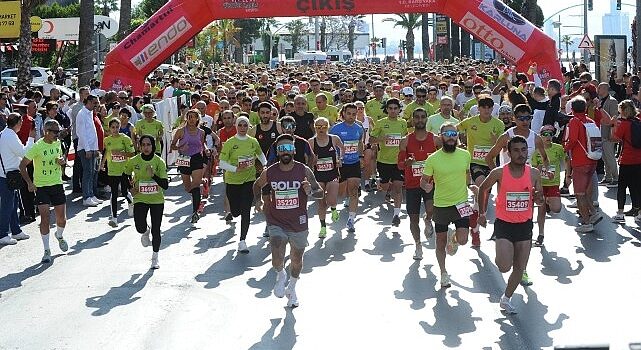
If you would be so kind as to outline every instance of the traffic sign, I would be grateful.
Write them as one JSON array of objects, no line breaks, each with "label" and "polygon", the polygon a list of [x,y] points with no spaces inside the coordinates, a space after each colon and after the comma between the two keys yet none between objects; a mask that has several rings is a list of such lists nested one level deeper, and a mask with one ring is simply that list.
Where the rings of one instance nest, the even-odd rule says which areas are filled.
[{"label": "traffic sign", "polygon": [[578,48],[585,49],[594,49],[594,45],[592,41],[587,34],[585,34],[578,46]]}]

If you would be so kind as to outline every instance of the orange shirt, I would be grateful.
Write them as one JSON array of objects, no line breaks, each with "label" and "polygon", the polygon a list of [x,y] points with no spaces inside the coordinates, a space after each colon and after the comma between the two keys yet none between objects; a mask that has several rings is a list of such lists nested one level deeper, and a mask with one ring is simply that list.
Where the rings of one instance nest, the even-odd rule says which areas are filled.
[{"label": "orange shirt", "polygon": [[216,102],[210,101],[208,105],[207,106],[206,113],[213,118],[216,118],[217,115],[220,110],[220,105]]}]

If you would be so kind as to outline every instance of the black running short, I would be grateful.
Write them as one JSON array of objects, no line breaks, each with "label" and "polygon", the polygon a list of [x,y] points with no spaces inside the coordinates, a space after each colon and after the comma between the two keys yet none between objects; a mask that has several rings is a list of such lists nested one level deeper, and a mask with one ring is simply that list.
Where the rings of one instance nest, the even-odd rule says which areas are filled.
[{"label": "black running short", "polygon": [[182,166],[178,167],[179,172],[183,175],[191,175],[193,171],[198,170],[204,169],[206,163],[205,159],[201,153],[193,154],[190,158],[190,166],[188,167],[184,167]]},{"label": "black running short", "polygon": [[389,164],[377,162],[377,169],[380,179],[380,183],[384,184],[393,181],[404,181],[403,171],[398,168],[397,164]]},{"label": "black running short", "polygon": [[434,190],[428,193],[426,193],[421,187],[417,188],[406,189],[406,209],[408,215],[416,215],[420,214],[421,204],[422,202],[426,207],[428,201],[432,201],[433,199]]},{"label": "black running short", "polygon": [[533,232],[533,221],[531,220],[521,223],[510,223],[497,218],[494,223],[494,234],[497,239],[506,239],[513,243],[524,241],[532,241]]},{"label": "black running short", "polygon": [[360,179],[361,177],[361,171],[360,162],[357,163],[348,165],[346,164],[339,168],[339,174],[340,182],[343,182],[350,178],[356,178]]},{"label": "black running short", "polygon": [[58,185],[46,186],[36,188],[36,193],[35,197],[37,205],[45,205],[56,206],[61,205],[66,203],[66,197],[62,183]]}]

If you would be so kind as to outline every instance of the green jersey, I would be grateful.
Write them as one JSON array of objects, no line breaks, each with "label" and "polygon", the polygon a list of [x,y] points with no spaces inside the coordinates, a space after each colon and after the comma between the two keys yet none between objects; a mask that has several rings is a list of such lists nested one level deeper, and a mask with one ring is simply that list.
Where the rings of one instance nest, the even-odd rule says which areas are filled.
[{"label": "green jersey", "polygon": [[373,137],[377,138],[379,142],[379,153],[378,151],[377,161],[386,164],[397,164],[397,159],[399,151],[400,140],[408,134],[406,121],[397,117],[396,119],[384,118],[378,121],[370,134]]},{"label": "green jersey", "polygon": [[[546,154],[549,162],[549,168],[541,170],[542,186],[560,186],[560,172],[562,163],[566,160],[566,154],[562,145],[552,143],[550,147],[545,149]],[[531,165],[534,167],[538,167],[543,164],[543,160],[538,150],[535,150],[532,155]]]},{"label": "green jersey", "polygon": [[331,105],[327,105],[325,109],[321,110],[316,107],[313,109],[311,111],[315,118],[322,117],[324,117],[328,119],[331,125],[335,124],[337,121],[339,117],[339,111],[337,107]]},{"label": "green jersey", "polygon": [[246,168],[237,172],[226,171],[224,175],[224,181],[228,184],[244,184],[244,183],[256,180],[256,170],[254,166],[257,159],[262,153],[260,145],[256,139],[250,136],[248,136],[246,140],[241,140],[234,136],[227,140],[223,145],[220,155],[220,160],[223,160],[236,167],[242,164],[249,166]]},{"label": "green jersey", "polygon": [[452,116],[447,119],[444,118],[441,113],[440,113],[429,116],[426,126],[426,130],[436,135],[440,134],[440,129],[443,124],[447,122],[452,124],[457,125],[460,121]]},{"label": "green jersey", "polygon": [[470,165],[470,154],[466,151],[457,147],[454,152],[448,153],[440,149],[428,157],[424,165],[424,175],[433,176],[434,186],[434,206],[441,208],[457,205],[461,203],[467,202],[467,175]]},{"label": "green jersey", "polygon": [[[317,107],[315,102],[317,94],[322,94],[326,96],[328,105],[333,105],[334,101],[334,98],[332,94],[326,91],[319,91],[318,93],[312,92],[308,93],[305,95],[308,105],[308,111],[312,111],[313,109]],[[283,107],[285,106],[281,106],[281,108]]]},{"label": "green jersey", "polygon": [[160,141],[164,130],[162,122],[155,119],[148,121],[145,118],[136,122],[135,127],[136,135],[139,137],[147,135],[154,137],[156,144],[156,149],[159,153],[161,149],[161,143]]},{"label": "green jersey", "polygon": [[467,149],[472,157],[472,163],[483,165],[487,165],[485,158],[495,143],[495,138],[491,135],[494,134],[496,138],[504,132],[505,127],[503,122],[497,118],[491,117],[487,123],[480,120],[480,116],[476,114],[476,116],[468,118],[457,124],[457,129],[462,133],[466,135],[467,141]]},{"label": "green jersey", "polygon": [[139,154],[125,162],[125,174],[133,174],[133,186],[135,186],[138,191],[134,196],[134,203],[157,204],[164,204],[164,191],[162,187],[156,183],[152,176],[149,176],[147,169],[150,165],[153,170],[155,175],[163,179],[167,179],[166,164],[159,156],[154,155],[152,159],[146,162]]},{"label": "green jersey", "polygon": [[62,157],[61,144],[59,140],[57,140],[51,143],[46,143],[43,137],[41,138],[26,152],[25,157],[33,162],[34,170],[33,175],[34,179],[33,183],[37,188],[62,184],[62,172],[61,167],[58,163],[58,159]]},{"label": "green jersey", "polygon": [[116,136],[107,136],[104,140],[105,156],[107,161],[108,175],[111,176],[119,176],[123,174],[128,157],[124,155],[114,155],[113,152],[126,153],[133,153],[134,151],[132,140],[125,134],[119,134]]},{"label": "green jersey", "polygon": [[417,101],[412,101],[411,103],[407,105],[403,111],[403,117],[406,121],[412,119],[412,115],[414,111],[418,108],[422,108],[426,110],[427,114],[428,117],[433,114],[437,112],[433,105],[427,102],[423,105],[420,105],[415,102]]},{"label": "green jersey", "polygon": [[372,118],[374,122],[386,117],[386,115],[383,109],[384,104],[385,106],[386,100],[384,99],[380,101],[374,98],[368,101],[365,105],[365,109],[366,115]]}]

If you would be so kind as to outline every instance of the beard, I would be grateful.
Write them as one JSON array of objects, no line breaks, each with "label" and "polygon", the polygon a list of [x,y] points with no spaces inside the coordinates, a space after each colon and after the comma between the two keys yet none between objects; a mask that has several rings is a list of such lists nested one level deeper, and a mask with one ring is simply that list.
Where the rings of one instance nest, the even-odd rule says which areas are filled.
[{"label": "beard", "polygon": [[426,123],[416,123],[415,126],[415,130],[419,130],[424,131],[426,128]]},{"label": "beard", "polygon": [[279,156],[279,161],[283,164],[288,164],[292,161],[293,157],[291,155],[287,154],[284,154]]},{"label": "beard", "polygon": [[448,153],[452,153],[456,150],[457,146],[454,142],[453,144],[448,143],[444,143],[443,146],[443,148],[444,152]]}]

